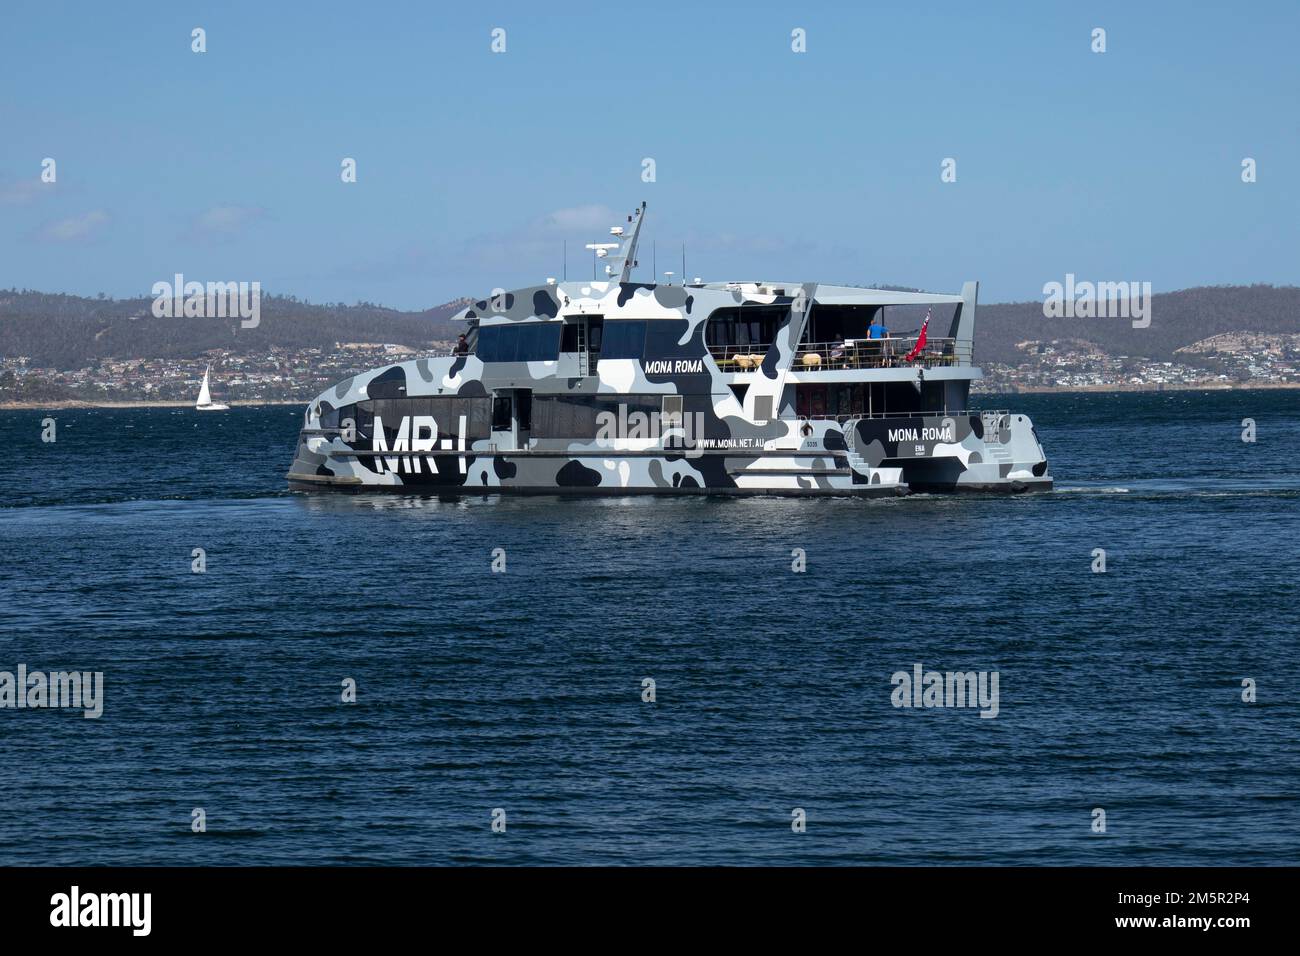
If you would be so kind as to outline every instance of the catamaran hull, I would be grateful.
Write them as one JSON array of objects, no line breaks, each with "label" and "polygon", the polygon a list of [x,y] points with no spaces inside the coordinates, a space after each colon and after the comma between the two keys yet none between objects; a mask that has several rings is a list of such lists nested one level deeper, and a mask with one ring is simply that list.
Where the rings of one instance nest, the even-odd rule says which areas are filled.
[{"label": "catamaran hull", "polygon": [[289,490],[307,493],[363,494],[384,493],[424,496],[475,497],[502,494],[576,496],[688,495],[788,497],[850,497],[875,498],[898,497],[911,494],[1016,494],[1051,491],[1053,486],[1052,479],[1027,482],[970,483],[954,485],[892,485],[819,488],[670,488],[629,486],[584,488],[553,487],[529,487],[506,485],[475,488],[466,486],[404,484],[400,485],[369,485],[358,482],[290,477]]},{"label": "catamaran hull", "polygon": [[489,447],[457,449],[454,437],[443,440],[447,447],[383,449],[329,430],[304,427],[288,479],[291,489],[302,491],[389,492],[438,495],[515,493],[580,495],[621,494],[685,494],[879,497],[919,492],[938,493],[977,492],[1016,493],[1051,489],[1052,481],[1032,424],[1026,416],[998,413],[799,423],[809,433],[801,448],[767,449],[746,454],[688,449],[673,453],[576,447],[556,450],[499,451]]},{"label": "catamaran hull", "polygon": [[306,479],[301,480],[290,478],[289,490],[310,493],[322,492],[352,494],[390,493],[410,495],[449,497],[498,495],[607,496],[659,495],[759,496],[772,497],[858,497],[867,498],[896,497],[908,494],[908,488],[899,485],[831,488],[692,488],[688,487],[674,488],[627,486],[598,486],[589,488],[500,485],[482,487],[408,484],[400,485],[370,485],[335,481],[327,483]]}]

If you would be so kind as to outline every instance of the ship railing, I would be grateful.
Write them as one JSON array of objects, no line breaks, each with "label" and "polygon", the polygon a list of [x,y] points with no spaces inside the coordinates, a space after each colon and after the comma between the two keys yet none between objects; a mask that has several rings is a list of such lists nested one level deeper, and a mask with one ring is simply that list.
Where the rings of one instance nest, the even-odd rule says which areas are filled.
[{"label": "ship railing", "polygon": [[862,411],[840,414],[800,414],[793,416],[782,416],[781,421],[834,421],[841,424],[857,419],[882,420],[927,417],[949,417],[956,418],[980,415],[987,421],[999,420],[1010,415],[1010,411],[1001,409],[970,409],[968,410],[921,410],[906,412],[872,412]]},{"label": "ship railing", "polygon": [[[909,361],[907,357],[917,345],[917,335],[881,339],[851,339],[840,342],[802,343],[795,353],[792,369],[800,371],[830,371],[890,368],[926,368],[970,365],[972,357],[970,345],[949,337],[929,337],[924,347]],[[770,346],[766,344],[744,345],[709,345],[709,351],[722,371],[751,371],[759,368]]]},{"label": "ship railing", "polygon": [[918,342],[917,335],[878,339],[852,339],[840,342],[802,344],[795,354],[794,369],[801,371],[877,369],[881,368],[944,367],[970,364],[971,348],[952,337],[928,337],[924,346],[908,361]]},{"label": "ship railing", "polygon": [[708,345],[708,350],[721,371],[742,371],[758,369],[770,347],[768,343],[755,343],[736,345]]}]

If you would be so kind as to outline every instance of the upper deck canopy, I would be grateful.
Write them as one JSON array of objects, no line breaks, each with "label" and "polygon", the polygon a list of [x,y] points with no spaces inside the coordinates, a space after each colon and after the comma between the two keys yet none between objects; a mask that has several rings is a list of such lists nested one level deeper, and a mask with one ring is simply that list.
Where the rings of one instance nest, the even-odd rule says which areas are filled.
[{"label": "upper deck canopy", "polygon": [[[688,283],[684,285],[644,283],[618,283],[607,281],[568,281],[496,293],[495,298],[512,300],[519,298],[531,302],[539,291],[557,293],[569,300],[601,299],[615,286],[633,287],[653,294],[657,290],[715,293],[719,293],[719,301],[734,304],[735,297],[756,302],[794,296],[802,288],[814,304],[887,306],[894,305],[960,304],[967,300],[965,293],[940,293],[904,291],[853,286],[775,281],[739,281]],[[491,296],[467,307],[453,316],[453,321],[492,315],[521,318],[511,307],[497,308]],[[620,317],[615,313],[610,318]]]}]

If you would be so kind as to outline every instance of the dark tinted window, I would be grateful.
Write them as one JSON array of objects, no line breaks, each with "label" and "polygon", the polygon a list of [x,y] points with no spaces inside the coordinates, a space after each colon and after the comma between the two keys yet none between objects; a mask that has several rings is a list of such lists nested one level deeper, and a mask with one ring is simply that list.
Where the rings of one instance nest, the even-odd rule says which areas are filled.
[{"label": "dark tinted window", "polygon": [[562,322],[525,322],[481,327],[479,331],[476,352],[481,361],[491,362],[555,361],[558,356]]},{"label": "dark tinted window", "polygon": [[502,431],[508,430],[512,427],[513,403],[509,397],[497,397],[493,399],[492,420],[492,429]]},{"label": "dark tinted window", "polygon": [[520,389],[515,392],[515,411],[519,428],[526,431],[532,428],[532,391]]},{"label": "dark tinted window", "polygon": [[641,320],[617,320],[608,322],[604,326],[603,340],[600,346],[600,358],[605,359],[639,359],[643,357],[646,337],[646,322]]},{"label": "dark tinted window", "polygon": [[720,308],[711,313],[706,324],[706,341],[708,345],[718,347],[767,345],[774,341],[777,330],[789,315],[789,306],[750,305],[746,306]]},{"label": "dark tinted window", "polygon": [[395,437],[405,417],[432,416],[439,438],[460,435],[460,419],[465,418],[465,437],[469,440],[489,437],[491,398],[483,396],[461,398],[452,396],[435,396],[395,399],[369,400],[345,408],[343,417],[354,417],[359,437],[372,438],[375,416],[382,419],[386,435]]},{"label": "dark tinted window", "polygon": [[612,420],[626,422],[629,416],[638,412],[648,415],[661,412],[662,395],[595,396],[589,395],[534,395],[532,411],[533,438],[594,439],[600,424],[599,416],[602,411],[613,416]]},{"label": "dark tinted window", "polygon": [[465,419],[465,435],[467,439],[488,438],[490,431],[490,413],[491,399],[485,396],[466,398],[446,398],[438,397],[431,400],[432,406],[429,412],[436,421],[440,434],[459,435],[461,418]]}]

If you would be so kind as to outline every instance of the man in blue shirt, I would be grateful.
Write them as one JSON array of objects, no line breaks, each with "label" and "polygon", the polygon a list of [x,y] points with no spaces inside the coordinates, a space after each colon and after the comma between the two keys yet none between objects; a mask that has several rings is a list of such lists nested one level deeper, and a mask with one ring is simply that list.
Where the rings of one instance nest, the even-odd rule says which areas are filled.
[{"label": "man in blue shirt", "polygon": [[[867,337],[871,340],[883,340],[889,338],[889,330],[883,323],[883,319],[878,318],[869,325]],[[888,364],[887,347],[885,341],[874,341],[870,348],[870,352],[876,363],[882,366]]]},{"label": "man in blue shirt", "polygon": [[871,340],[871,345],[867,347],[867,354],[872,360],[872,364],[882,365],[887,364],[888,360],[884,350],[888,348],[881,339],[889,338],[889,329],[885,328],[884,317],[879,315],[867,327],[867,338]]}]

